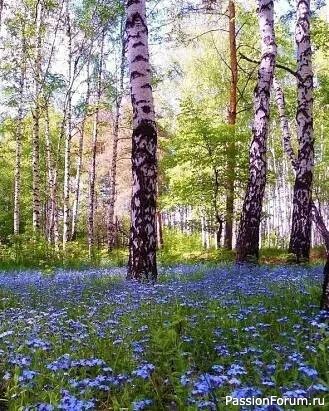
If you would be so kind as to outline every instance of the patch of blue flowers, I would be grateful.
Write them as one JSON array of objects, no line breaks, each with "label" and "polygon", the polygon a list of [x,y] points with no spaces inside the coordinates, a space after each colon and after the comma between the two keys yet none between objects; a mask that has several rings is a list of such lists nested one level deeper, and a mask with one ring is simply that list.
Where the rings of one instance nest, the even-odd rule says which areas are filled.
[{"label": "patch of blue flowers", "polygon": [[12,296],[15,304],[0,310],[0,397],[7,408],[34,411],[117,409],[142,410],[176,409],[203,410],[226,409],[223,400],[227,395],[237,398],[279,396],[292,398],[322,396],[329,402],[328,355],[329,330],[327,314],[318,310],[318,302],[322,273],[321,267],[223,266],[212,268],[200,264],[187,266],[181,265],[161,270],[159,282],[156,286],[124,282],[124,268],[81,271],[58,271],[51,276],[36,272],[0,273],[0,287],[2,292]]}]

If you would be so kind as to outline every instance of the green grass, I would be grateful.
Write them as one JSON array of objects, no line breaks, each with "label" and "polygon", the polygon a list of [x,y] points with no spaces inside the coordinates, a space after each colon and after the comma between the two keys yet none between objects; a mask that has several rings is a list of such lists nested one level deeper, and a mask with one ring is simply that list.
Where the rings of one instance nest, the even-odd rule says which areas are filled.
[{"label": "green grass", "polygon": [[[6,271],[11,270],[40,269],[46,272],[51,271],[55,268],[78,269],[85,269],[95,267],[104,267],[125,266],[128,261],[128,248],[113,249],[110,253],[106,248],[95,247],[91,259],[88,255],[88,246],[85,240],[68,242],[64,253],[62,249],[57,250],[42,237],[33,237],[28,234],[13,237],[7,244],[0,245],[0,270]],[[184,234],[178,230],[165,228],[164,233],[164,247],[158,251],[158,262],[164,266],[179,264],[187,264],[204,263],[209,265],[229,263],[235,261],[235,252],[221,248],[217,249],[213,248],[205,249],[201,246],[200,234]],[[260,249],[260,264],[280,264],[289,261],[290,256],[287,250],[279,249]],[[322,247],[316,247],[311,254],[311,262],[317,264],[322,262],[324,258],[324,251]]]}]

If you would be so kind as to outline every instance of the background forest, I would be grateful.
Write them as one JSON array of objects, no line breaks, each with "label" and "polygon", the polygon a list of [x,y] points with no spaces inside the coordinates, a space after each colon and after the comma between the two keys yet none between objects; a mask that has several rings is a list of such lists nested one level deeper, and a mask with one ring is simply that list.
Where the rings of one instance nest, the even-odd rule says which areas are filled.
[{"label": "background forest", "polygon": [[[76,1],[11,1],[3,6],[1,29],[2,56],[0,69],[2,94],[1,115],[1,163],[0,184],[2,191],[0,210],[1,262],[2,266],[41,266],[91,264],[125,263],[129,234],[131,179],[131,112],[127,66],[122,39],[125,6],[119,1]],[[254,2],[238,2],[228,9],[225,2],[194,3],[149,1],[148,10],[152,80],[159,136],[158,206],[157,211],[159,255],[163,262],[205,258],[234,258],[228,251],[235,247],[239,222],[248,175],[248,157],[253,111],[252,102],[260,55],[256,8]],[[277,249],[287,256],[292,212],[294,175],[290,160],[284,152],[278,111],[273,92],[267,152],[268,176],[261,218],[260,245],[262,249]],[[315,86],[314,122],[315,144],[314,201],[328,224],[328,97],[329,77],[327,61],[329,32],[327,7],[314,2],[314,13],[312,18],[313,62]],[[276,39],[278,46],[278,65],[276,74],[283,88],[293,148],[297,151],[295,116],[297,99],[295,79],[289,70],[296,70],[294,38],[294,10],[283,0],[276,9]],[[313,225],[312,247],[322,246],[322,238]]]}]

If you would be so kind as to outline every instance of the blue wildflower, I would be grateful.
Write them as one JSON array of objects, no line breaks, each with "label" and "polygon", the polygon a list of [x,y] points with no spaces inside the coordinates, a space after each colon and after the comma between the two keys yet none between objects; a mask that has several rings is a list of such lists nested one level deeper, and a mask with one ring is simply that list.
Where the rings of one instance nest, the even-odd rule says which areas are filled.
[{"label": "blue wildflower", "polygon": [[231,393],[230,395],[232,398],[239,399],[246,398],[257,397],[261,395],[262,394],[260,390],[258,388],[250,387],[241,387],[243,388],[238,388]]},{"label": "blue wildflower", "polygon": [[318,374],[318,372],[313,368],[309,366],[304,365],[304,366],[299,367],[298,370],[305,375],[310,378],[313,379],[317,378]]},{"label": "blue wildflower", "polygon": [[145,409],[152,404],[153,401],[149,399],[146,399],[142,400],[134,401],[132,405],[133,407],[133,411],[141,411]]},{"label": "blue wildflower", "polygon": [[148,363],[138,368],[132,372],[132,374],[142,378],[145,379],[149,378],[155,369],[155,366],[152,364]]},{"label": "blue wildflower", "polygon": [[194,395],[203,395],[207,394],[213,390],[223,385],[229,379],[225,376],[214,375],[206,373],[200,376],[194,385],[192,393]]},{"label": "blue wildflower", "polygon": [[297,389],[295,390],[290,390],[286,391],[283,393],[283,397],[290,398],[306,398],[307,394],[307,392],[305,390],[301,389]]}]

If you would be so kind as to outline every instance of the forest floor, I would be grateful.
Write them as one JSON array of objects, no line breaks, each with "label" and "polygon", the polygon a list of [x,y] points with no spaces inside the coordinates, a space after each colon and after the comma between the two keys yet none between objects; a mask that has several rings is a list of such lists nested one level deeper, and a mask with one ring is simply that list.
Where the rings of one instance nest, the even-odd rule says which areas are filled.
[{"label": "forest floor", "polygon": [[[154,286],[124,282],[125,268],[73,271],[57,270],[50,274],[33,271],[0,273],[0,410],[141,410],[236,410],[240,407],[225,404],[225,396],[241,397],[324,397],[327,407],[301,406],[298,410],[329,409],[329,327],[324,313],[318,312],[322,267],[266,266],[255,267],[226,265],[211,267],[201,264],[162,268],[158,283]],[[284,408],[244,407],[240,409],[279,410]]]}]

